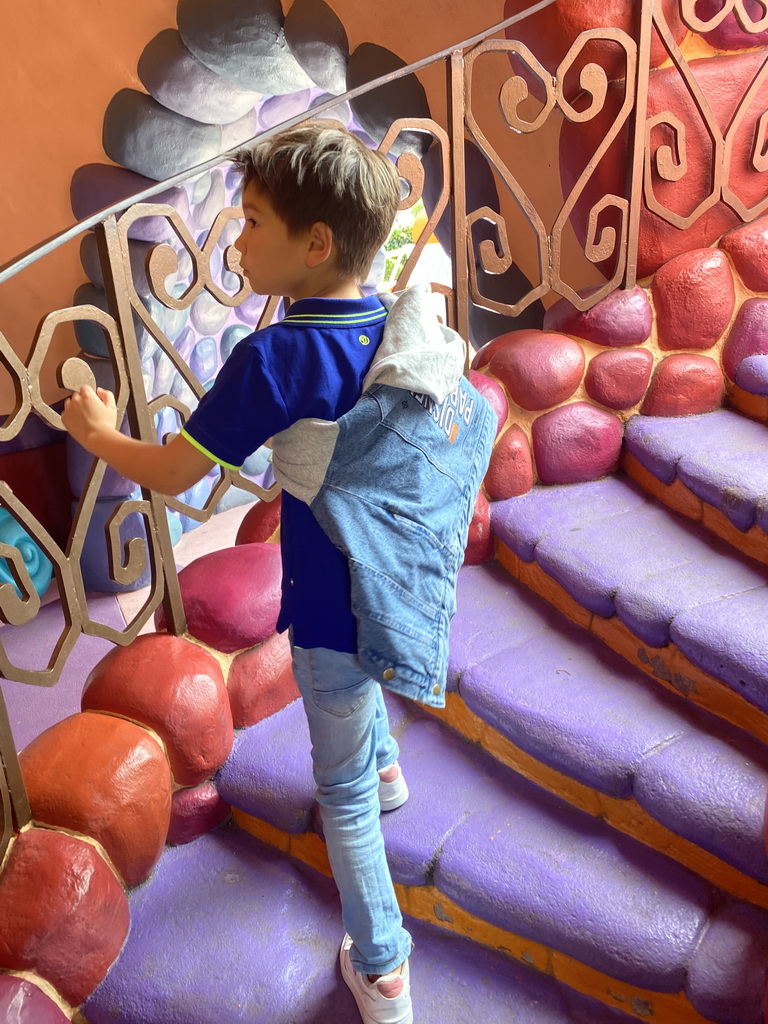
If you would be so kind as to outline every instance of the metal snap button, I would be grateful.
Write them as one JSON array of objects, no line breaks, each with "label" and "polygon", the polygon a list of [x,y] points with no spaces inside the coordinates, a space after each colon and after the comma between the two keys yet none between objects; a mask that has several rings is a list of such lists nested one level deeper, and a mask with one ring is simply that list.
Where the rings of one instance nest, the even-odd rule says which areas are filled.
[{"label": "metal snap button", "polygon": [[390,680],[395,677],[395,672],[394,668],[390,667],[383,671],[382,676],[383,680]]}]

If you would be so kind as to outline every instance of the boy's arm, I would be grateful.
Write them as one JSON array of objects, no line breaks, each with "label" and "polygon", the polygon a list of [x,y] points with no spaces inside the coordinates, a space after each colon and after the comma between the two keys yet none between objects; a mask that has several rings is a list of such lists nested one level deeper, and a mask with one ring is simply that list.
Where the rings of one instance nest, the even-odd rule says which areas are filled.
[{"label": "boy's arm", "polygon": [[116,413],[114,395],[109,391],[100,388],[96,391],[85,384],[79,391],[66,400],[61,419],[64,427],[87,450],[139,485],[164,494],[175,495],[182,493],[207,474],[215,463],[180,435],[175,436],[167,445],[151,444],[125,436],[116,429]]}]

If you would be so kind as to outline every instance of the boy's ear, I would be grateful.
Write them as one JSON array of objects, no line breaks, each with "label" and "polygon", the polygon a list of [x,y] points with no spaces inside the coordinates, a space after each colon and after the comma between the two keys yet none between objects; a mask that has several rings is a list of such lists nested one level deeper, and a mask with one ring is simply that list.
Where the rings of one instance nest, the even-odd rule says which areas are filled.
[{"label": "boy's ear", "polygon": [[314,267],[318,266],[330,259],[332,255],[334,242],[332,229],[325,223],[318,221],[313,224],[310,230],[306,255],[307,266]]}]

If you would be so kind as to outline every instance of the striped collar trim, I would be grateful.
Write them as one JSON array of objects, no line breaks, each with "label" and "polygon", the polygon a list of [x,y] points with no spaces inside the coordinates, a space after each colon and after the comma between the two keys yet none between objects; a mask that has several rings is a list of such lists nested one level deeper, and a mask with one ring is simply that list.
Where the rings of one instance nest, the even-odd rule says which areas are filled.
[{"label": "striped collar trim", "polygon": [[293,304],[282,322],[306,325],[318,325],[339,327],[364,325],[381,322],[387,318],[387,311],[375,295],[357,300],[337,299],[302,299]]}]

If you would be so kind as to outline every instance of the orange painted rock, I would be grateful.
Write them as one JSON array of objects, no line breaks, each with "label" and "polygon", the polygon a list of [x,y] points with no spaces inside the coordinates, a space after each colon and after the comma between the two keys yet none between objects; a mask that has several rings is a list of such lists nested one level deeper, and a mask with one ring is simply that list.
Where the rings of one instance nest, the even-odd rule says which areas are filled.
[{"label": "orange painted rock", "polygon": [[[579,311],[565,298],[559,300],[546,311],[543,324],[544,330],[570,335],[602,345],[616,348],[641,344],[650,338],[653,318],[652,309],[645,290],[639,286],[629,290],[618,289],[586,311]],[[585,297],[594,293],[595,289],[589,288],[578,293]]]},{"label": "orange painted rock", "polygon": [[132,719],[155,730],[164,741],[175,780],[180,785],[191,786],[202,782],[222,765],[230,753],[233,740],[233,726],[226,686],[220,665],[214,656],[190,641],[167,634],[148,634],[137,637],[128,647],[115,647],[94,667],[87,680],[82,697],[82,709],[104,711]]},{"label": "orange painted rock", "polygon": [[643,415],[656,416],[681,416],[709,412],[721,406],[724,392],[724,378],[718,363],[710,357],[697,355],[679,354],[666,357],[657,367],[641,411]]},{"label": "orange painted rock", "polygon": [[623,434],[622,424],[615,415],[584,402],[575,402],[560,407],[537,418],[533,423],[532,436],[535,461],[539,480],[546,484],[563,484],[595,480],[613,471],[618,464]]},{"label": "orange painted rock", "polygon": [[[179,580],[187,621],[188,633],[219,652],[229,653],[253,647],[274,633],[280,606],[282,569],[279,545],[268,543],[244,544],[203,555],[180,571]],[[164,616],[161,608],[156,615],[157,629],[165,628]]]},{"label": "orange painted rock", "polygon": [[490,507],[487,499],[481,491],[478,495],[474,507],[473,515],[469,528],[464,560],[464,565],[476,565],[489,560],[493,555],[493,537],[490,526]]},{"label": "orange painted rock", "polygon": [[661,349],[707,349],[716,343],[729,323],[735,306],[735,287],[728,259],[718,248],[695,249],[674,258],[658,270],[653,278],[652,289],[657,318],[658,342]]},{"label": "orange painted rock", "polygon": [[242,520],[236,536],[236,545],[273,541],[280,524],[282,494],[278,495],[272,502],[257,501]]},{"label": "orange painted rock", "polygon": [[470,382],[488,401],[497,417],[497,437],[504,426],[509,412],[507,398],[503,388],[494,380],[474,370],[470,370],[469,375]]},{"label": "orange painted rock", "polygon": [[213,783],[206,782],[199,786],[178,790],[173,794],[171,816],[167,840],[169,845],[181,845],[189,842],[210,831],[228,819],[231,813],[231,806],[221,798]]},{"label": "orange painted rock", "polygon": [[[679,140],[681,157],[686,156],[682,175],[675,155],[675,138],[670,128],[658,123],[652,130],[650,142],[653,194],[662,208],[680,216],[691,216],[711,192],[712,142],[682,77],[674,67],[651,72],[649,87],[648,116],[650,120],[669,110],[684,127],[685,141]],[[682,230],[645,207],[641,213],[638,255],[638,277],[651,274],[676,255],[710,245],[741,219],[720,200],[695,220],[691,226]],[[763,51],[693,60],[688,66],[706,97],[721,131],[725,131],[764,58]],[[752,166],[752,152],[760,118],[768,105],[768,81],[764,81],[746,110],[734,135],[728,185],[748,209],[763,199],[768,191],[768,172],[756,172]],[[568,196],[611,125],[622,101],[623,84],[609,87],[604,110],[598,116],[580,125],[565,121],[560,137],[561,173],[564,196]],[[589,212],[605,194],[624,195],[627,157],[627,126],[602,158],[575,207],[572,222],[582,245],[586,237]],[[671,165],[669,178],[660,177],[659,162]],[[614,216],[603,214],[599,225],[618,224]],[[610,259],[599,266],[607,273],[613,264]]]},{"label": "orange painted rock", "polygon": [[156,740],[140,726],[109,715],[80,712],[45,730],[20,753],[21,766],[35,820],[84,834],[98,840],[106,850],[128,887],[145,881],[162,852],[169,826],[171,797],[171,775],[166,757]]},{"label": "orange painted rock", "polygon": [[640,348],[599,353],[590,362],[585,379],[586,393],[595,401],[614,410],[628,409],[640,402],[646,391],[653,367],[653,355],[648,349]]},{"label": "orange painted rock", "polygon": [[494,446],[484,484],[489,497],[494,500],[501,500],[524,494],[533,487],[534,477],[532,457],[527,436],[519,425],[513,424],[503,433]]},{"label": "orange painted rock", "polygon": [[121,949],[129,929],[129,908],[125,894],[117,878],[94,846],[63,833],[33,828],[17,836],[0,879],[0,968],[12,971],[34,971],[52,985],[73,1007],[81,1004],[103,979]]},{"label": "orange painted rock", "polygon": [[768,217],[764,216],[753,222],[737,227],[726,233],[719,242],[719,246],[731,257],[737,272],[749,290],[761,292],[768,291]]},{"label": "orange painted rock", "polygon": [[275,713],[300,696],[293,676],[290,646],[287,633],[274,635],[253,649],[238,654],[232,661],[227,683],[235,728],[247,727]]},{"label": "orange painted rock", "polygon": [[730,380],[735,380],[737,369],[744,359],[752,356],[768,354],[768,298],[755,298],[747,299],[739,310],[723,347],[722,359],[724,369]]},{"label": "orange painted rock", "polygon": [[584,351],[579,343],[562,335],[531,330],[522,332],[492,356],[488,369],[504,385],[513,401],[524,409],[535,410],[550,408],[571,397],[581,381],[585,362]]}]

